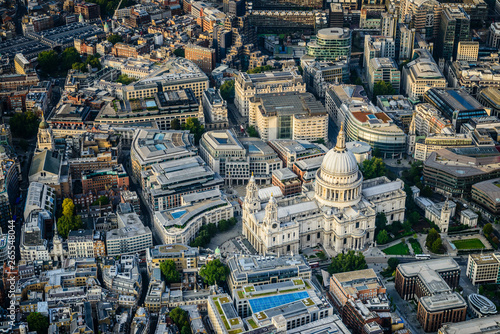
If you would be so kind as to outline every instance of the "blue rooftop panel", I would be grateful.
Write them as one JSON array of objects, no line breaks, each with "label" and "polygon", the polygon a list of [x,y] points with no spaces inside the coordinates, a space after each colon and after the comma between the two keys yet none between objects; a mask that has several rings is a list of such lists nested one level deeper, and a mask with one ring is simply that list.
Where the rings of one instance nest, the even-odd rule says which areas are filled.
[{"label": "blue rooftop panel", "polygon": [[278,295],[272,296],[253,299],[249,300],[250,305],[253,313],[258,313],[258,312],[287,304],[304,299],[309,297],[308,291],[301,291],[303,292],[298,292],[282,295]]}]

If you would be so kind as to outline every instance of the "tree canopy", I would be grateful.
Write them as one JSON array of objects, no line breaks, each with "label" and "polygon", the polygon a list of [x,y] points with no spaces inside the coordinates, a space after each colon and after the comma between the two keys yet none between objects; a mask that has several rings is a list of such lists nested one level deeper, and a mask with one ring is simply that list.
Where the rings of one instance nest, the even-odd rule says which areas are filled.
[{"label": "tree canopy", "polygon": [[116,81],[117,82],[121,83],[125,85],[128,85],[132,83],[133,82],[138,81],[134,78],[129,77],[127,74],[122,74],[120,75],[119,75]]},{"label": "tree canopy", "polygon": [[46,73],[49,73],[53,71],[58,68],[59,64],[59,56],[56,51],[52,50],[47,50],[49,51],[43,51],[37,56],[38,63],[42,71]]},{"label": "tree canopy", "polygon": [[81,217],[74,214],[75,212],[75,207],[74,202],[69,198],[65,198],[62,204],[62,216],[58,219],[57,224],[57,228],[58,232],[63,238],[67,238],[69,232],[73,230],[77,230],[83,226]]},{"label": "tree canopy", "polygon": [[493,227],[491,223],[487,223],[483,228],[483,232],[485,236],[490,236],[490,235],[493,231]]},{"label": "tree canopy", "polygon": [[417,224],[420,219],[420,214],[418,212],[414,211],[410,213],[408,217],[408,220],[411,225],[412,226],[416,224]]},{"label": "tree canopy", "polygon": [[433,244],[440,236],[436,229],[432,228],[429,232],[426,238],[426,244],[427,248],[431,249]]},{"label": "tree canopy", "polygon": [[350,249],[347,253],[339,253],[336,257],[332,258],[332,262],[328,268],[328,271],[330,274],[346,272],[360,270],[368,268],[366,262],[364,255],[360,252],[356,252]]},{"label": "tree canopy", "polygon": [[229,272],[228,267],[223,264],[218,258],[209,262],[200,269],[199,273],[206,283],[210,285],[213,285],[222,281],[225,281]]},{"label": "tree canopy", "polygon": [[260,137],[258,132],[254,126],[250,125],[249,127],[248,125],[247,132],[250,137],[256,137],[256,138]]},{"label": "tree canopy", "polygon": [[235,81],[233,80],[227,80],[221,85],[220,90],[221,97],[225,100],[230,100],[234,98],[235,88]]},{"label": "tree canopy", "polygon": [[176,55],[178,57],[185,57],[185,50],[182,48],[178,48],[173,51],[174,55]]},{"label": "tree canopy", "polygon": [[274,69],[274,67],[269,65],[263,65],[265,66],[256,67],[247,71],[248,74],[252,74],[261,73],[266,71],[270,71]]},{"label": "tree canopy", "polygon": [[376,157],[372,157],[372,158],[368,160],[364,160],[361,166],[361,168],[363,175],[364,179],[370,179],[386,175],[387,173],[387,169],[385,164],[381,158]]},{"label": "tree canopy", "polygon": [[94,205],[106,205],[110,203],[110,201],[108,197],[104,195],[102,195],[96,200],[91,204]]},{"label": "tree canopy", "polygon": [[131,2],[127,0],[119,1],[121,0],[90,0],[86,1],[89,2],[97,4],[100,6],[100,11],[102,16],[104,17],[108,16],[112,16],[120,3],[121,2],[120,8],[125,8],[130,6]]},{"label": "tree canopy", "polygon": [[76,49],[76,48],[72,47],[68,47],[62,52],[61,57],[61,65],[63,69],[67,70],[72,68],[73,64],[82,62],[81,61],[81,59],[80,55]]},{"label": "tree canopy", "polygon": [[168,315],[173,322],[174,322],[181,332],[181,334],[186,334],[191,333],[190,325],[190,321],[188,312],[184,310],[179,307],[176,307],[176,308],[171,311],[170,311]]},{"label": "tree canopy", "polygon": [[38,312],[34,312],[29,314],[27,318],[28,326],[30,331],[35,331],[39,334],[45,334],[48,332],[49,322],[48,318],[42,314]]},{"label": "tree canopy", "polygon": [[179,283],[181,280],[181,276],[179,272],[177,271],[175,262],[172,260],[166,260],[160,264],[160,269],[164,276],[167,283]]},{"label": "tree canopy", "polygon": [[187,121],[182,125],[185,130],[189,130],[194,136],[195,140],[195,143],[198,144],[205,129],[198,119],[198,118],[191,117],[185,120]]},{"label": "tree canopy", "polygon": [[107,37],[107,41],[113,44],[113,45],[115,44],[123,41],[123,39],[120,35],[116,34],[112,34]]},{"label": "tree canopy", "polygon": [[172,120],[170,124],[170,129],[173,130],[180,130],[181,128],[181,124],[179,119],[176,118]]},{"label": "tree canopy", "polygon": [[9,122],[13,136],[16,137],[26,138],[26,139],[34,137],[37,133],[39,124],[39,120],[36,114],[30,111],[23,113],[17,113],[11,118]]},{"label": "tree canopy", "polygon": [[380,244],[386,244],[389,240],[389,236],[386,230],[383,230],[379,232],[377,236],[377,243]]},{"label": "tree canopy", "polygon": [[376,101],[376,97],[379,95],[394,95],[396,92],[392,86],[391,84],[387,83],[384,81],[378,81],[378,82],[374,84],[373,91],[373,100]]}]

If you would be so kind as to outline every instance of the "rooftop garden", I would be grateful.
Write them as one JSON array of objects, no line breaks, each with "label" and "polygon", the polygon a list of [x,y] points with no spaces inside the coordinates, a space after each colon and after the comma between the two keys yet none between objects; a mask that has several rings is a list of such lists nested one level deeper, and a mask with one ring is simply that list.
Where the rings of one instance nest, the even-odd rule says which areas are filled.
[{"label": "rooftop garden", "polygon": [[314,303],[311,298],[306,298],[308,299],[304,299],[303,302],[305,306],[313,306],[314,304]]},{"label": "rooftop garden", "polygon": [[267,318],[267,315],[263,312],[262,311],[260,312],[255,314],[255,317],[260,321],[261,321]]},{"label": "rooftop garden", "polygon": [[244,286],[244,291],[248,293],[253,292],[255,292],[255,290],[253,286],[246,286],[245,288]]},{"label": "rooftop garden", "polygon": [[247,319],[249,320],[247,321],[249,325],[250,325],[252,329],[254,329],[258,328],[258,326],[253,319],[249,318],[251,319]]},{"label": "rooftop garden", "polygon": [[304,284],[304,281],[301,279],[296,279],[294,280],[293,281],[294,285],[300,285]]}]

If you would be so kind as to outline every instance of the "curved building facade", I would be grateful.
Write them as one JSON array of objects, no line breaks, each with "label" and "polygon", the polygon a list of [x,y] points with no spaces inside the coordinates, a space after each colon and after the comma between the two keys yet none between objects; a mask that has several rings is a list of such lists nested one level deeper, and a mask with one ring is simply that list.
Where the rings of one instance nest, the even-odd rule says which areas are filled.
[{"label": "curved building facade", "polygon": [[351,54],[351,31],[347,28],[328,28],[319,30],[317,34],[317,39],[307,44],[307,54],[317,60],[330,61],[350,58]]}]

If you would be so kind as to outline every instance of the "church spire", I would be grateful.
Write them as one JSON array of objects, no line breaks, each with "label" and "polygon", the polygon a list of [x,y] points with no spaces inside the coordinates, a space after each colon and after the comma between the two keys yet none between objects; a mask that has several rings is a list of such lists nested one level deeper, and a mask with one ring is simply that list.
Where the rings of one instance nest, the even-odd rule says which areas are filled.
[{"label": "church spire", "polygon": [[336,150],[341,151],[345,150],[346,148],[346,141],[344,129],[344,124],[342,121],[339,133],[337,138],[337,142],[335,148]]}]

